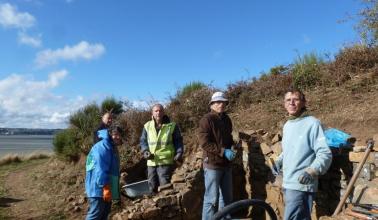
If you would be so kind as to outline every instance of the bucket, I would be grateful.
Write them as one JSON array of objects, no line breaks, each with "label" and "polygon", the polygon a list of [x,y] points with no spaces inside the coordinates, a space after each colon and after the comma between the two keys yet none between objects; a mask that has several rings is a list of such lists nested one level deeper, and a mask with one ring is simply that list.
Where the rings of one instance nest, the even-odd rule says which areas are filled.
[{"label": "bucket", "polygon": [[144,180],[142,181],[141,181],[129,184],[122,186],[122,191],[124,191],[127,196],[131,198],[139,197],[144,195],[148,195],[151,194],[151,191],[149,187],[148,180]]}]

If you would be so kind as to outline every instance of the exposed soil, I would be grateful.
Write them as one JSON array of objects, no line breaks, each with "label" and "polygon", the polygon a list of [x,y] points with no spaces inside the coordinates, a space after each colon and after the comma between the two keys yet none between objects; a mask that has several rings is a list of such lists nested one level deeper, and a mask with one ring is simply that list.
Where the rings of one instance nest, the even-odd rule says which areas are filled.
[{"label": "exposed soil", "polygon": [[[345,131],[357,138],[359,144],[365,144],[366,139],[373,137],[376,134],[378,134],[378,84],[369,91],[362,93],[352,93],[349,89],[345,88],[319,89],[306,94],[307,104],[309,112],[320,120],[325,127],[334,127]],[[270,102],[252,105],[247,109],[240,109],[234,112],[232,115],[236,130],[261,129],[274,133],[280,131],[285,121],[285,109],[284,111],[282,100],[278,100]]]},{"label": "exposed soil", "polygon": [[28,165],[10,172],[5,178],[4,189],[5,187],[5,195],[2,202],[7,217],[21,219],[75,219],[82,218],[85,208],[79,206],[75,212],[73,203],[77,201],[83,193],[83,184],[79,183],[78,187],[75,187],[76,181],[72,182],[73,178],[68,178],[67,174],[72,172],[72,176],[83,176],[76,171],[76,166],[66,166],[55,159],[45,160],[34,162]]}]

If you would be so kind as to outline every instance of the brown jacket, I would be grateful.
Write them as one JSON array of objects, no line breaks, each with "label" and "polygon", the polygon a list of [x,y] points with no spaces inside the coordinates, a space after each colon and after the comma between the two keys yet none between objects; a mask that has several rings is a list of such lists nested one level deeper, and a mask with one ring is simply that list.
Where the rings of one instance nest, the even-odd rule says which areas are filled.
[{"label": "brown jacket", "polygon": [[230,117],[225,113],[217,113],[212,111],[203,116],[199,123],[199,141],[200,145],[203,150],[203,166],[206,168],[214,169],[226,167],[230,165],[230,162],[223,155],[226,148],[230,149],[234,143],[232,137],[232,123]]}]

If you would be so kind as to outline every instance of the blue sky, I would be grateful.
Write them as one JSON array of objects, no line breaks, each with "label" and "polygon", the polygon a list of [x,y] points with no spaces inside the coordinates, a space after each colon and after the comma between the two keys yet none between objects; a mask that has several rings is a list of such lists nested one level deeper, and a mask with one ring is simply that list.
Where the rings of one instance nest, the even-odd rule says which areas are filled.
[{"label": "blue sky", "polygon": [[140,106],[153,100],[165,101],[181,87],[192,81],[201,81],[224,90],[228,83],[255,77],[274,66],[290,64],[299,54],[312,52],[334,54],[345,45],[358,41],[358,37],[353,28],[356,21],[338,22],[358,13],[362,6],[359,0],[319,0],[315,1],[297,0],[279,1],[263,0],[97,0],[0,0],[0,127],[61,128],[66,127],[69,114],[93,101],[99,102],[108,96],[130,101]]}]

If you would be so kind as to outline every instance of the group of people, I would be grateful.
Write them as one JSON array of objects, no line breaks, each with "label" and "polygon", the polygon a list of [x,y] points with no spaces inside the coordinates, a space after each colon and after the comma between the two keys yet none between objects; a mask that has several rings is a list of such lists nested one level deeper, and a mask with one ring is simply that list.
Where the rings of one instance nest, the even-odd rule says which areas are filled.
[{"label": "group of people", "polygon": [[[299,89],[289,88],[284,97],[284,106],[288,114],[288,119],[283,128],[282,147],[282,152],[272,167],[272,173],[276,175],[283,172],[283,189],[285,206],[284,219],[305,220],[311,220],[311,211],[313,202],[318,185],[318,176],[326,172],[332,161],[332,155],[326,141],[320,121],[307,113],[305,95]],[[232,121],[225,111],[228,100],[223,92],[215,92],[209,101],[210,112],[204,115],[199,123],[198,135],[200,146],[203,150],[203,164],[205,191],[203,199],[202,220],[208,220],[219,210],[231,203],[233,199],[232,172],[231,164],[235,157],[235,144],[232,137]],[[101,127],[95,132],[95,143],[87,157],[86,170],[86,192],[89,199],[89,206],[87,219],[106,219],[110,212],[111,201],[119,198],[119,157],[115,146],[122,144],[121,132],[118,127],[111,126],[111,114],[104,115]],[[144,124],[140,142],[141,149],[143,156],[147,161],[148,180],[151,191],[156,192],[159,186],[169,183],[172,175],[174,163],[182,161],[184,152],[183,139],[179,128],[176,123],[170,121],[169,117],[164,112],[164,107],[160,104],[154,104],[152,108],[152,119]]]}]

